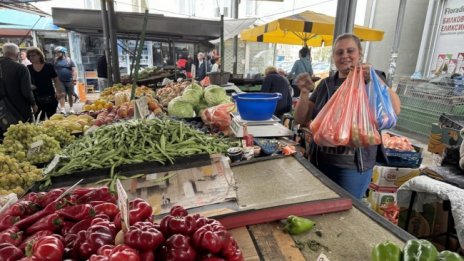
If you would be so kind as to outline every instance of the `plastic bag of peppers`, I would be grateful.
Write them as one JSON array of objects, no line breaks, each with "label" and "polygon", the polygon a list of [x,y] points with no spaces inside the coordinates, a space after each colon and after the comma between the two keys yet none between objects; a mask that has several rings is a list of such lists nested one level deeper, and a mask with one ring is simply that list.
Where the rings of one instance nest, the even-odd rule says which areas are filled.
[{"label": "plastic bag of peppers", "polygon": [[392,242],[387,241],[378,244],[372,249],[371,258],[372,261],[440,261],[464,261],[464,258],[457,253],[450,251],[446,250],[441,252],[438,252],[434,245],[430,242],[426,240],[413,239],[408,241],[407,242],[402,250],[399,246]]},{"label": "plastic bag of peppers", "polygon": [[116,196],[105,187],[100,188],[79,188],[57,201],[66,189],[55,189],[48,192],[32,193],[28,194],[22,199],[8,208],[5,212],[0,214],[0,261],[25,260],[46,260],[50,261],[67,260],[114,261],[122,260],[129,261],[174,260],[183,261],[197,260],[214,261],[224,260],[237,261],[243,260],[243,255],[236,242],[231,235],[222,225],[219,221],[196,215],[188,215],[186,210],[178,206],[172,208],[170,214],[164,217],[158,225],[152,221],[152,207],[145,201],[141,199],[135,199],[129,202],[129,227],[125,233],[121,229],[121,220],[119,210],[116,204]]}]

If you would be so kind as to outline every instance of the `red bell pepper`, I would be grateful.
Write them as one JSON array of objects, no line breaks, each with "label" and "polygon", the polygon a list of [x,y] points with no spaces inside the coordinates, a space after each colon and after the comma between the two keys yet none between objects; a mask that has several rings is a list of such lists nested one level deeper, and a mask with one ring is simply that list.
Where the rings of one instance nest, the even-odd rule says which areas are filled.
[{"label": "red bell pepper", "polygon": [[[151,206],[144,200],[139,198],[138,198],[131,201],[130,200],[129,207],[129,225],[131,226],[137,222],[144,221],[145,221],[151,218],[153,210]],[[114,222],[117,228],[121,230],[121,217],[119,212],[114,218]]]},{"label": "red bell pepper", "polygon": [[63,221],[61,229],[61,235],[65,235],[69,234],[69,232],[71,229],[75,224],[75,222],[67,221]]},{"label": "red bell pepper", "polygon": [[84,219],[94,217],[95,215],[95,211],[91,205],[87,204],[79,204],[81,205],[77,205],[67,206],[57,211],[59,215],[71,220],[80,221]]},{"label": "red bell pepper", "polygon": [[95,206],[103,203],[107,203],[109,202],[101,201],[91,201],[86,204],[89,204],[95,207]]},{"label": "red bell pepper", "polygon": [[107,202],[116,203],[116,196],[106,187],[102,187],[100,188],[94,189],[85,194],[77,199],[77,202],[82,204],[83,203],[87,203],[93,201],[102,201]]},{"label": "red bell pepper", "polygon": [[72,226],[68,232],[70,234],[76,234],[81,231],[86,230],[91,226],[92,218],[88,218],[83,220],[82,220],[76,223]]},{"label": "red bell pepper", "polygon": [[63,256],[64,250],[64,245],[60,239],[52,235],[53,236],[46,236],[42,237],[35,241],[32,247],[32,256],[33,256],[40,260],[55,261],[61,261]]},{"label": "red bell pepper", "polygon": [[0,219],[0,231],[2,231],[13,226],[16,222],[20,220],[20,217],[18,216],[6,215],[1,218]]},{"label": "red bell pepper", "polygon": [[161,260],[172,261],[192,261],[196,260],[196,256],[197,254],[194,248],[190,245],[189,241],[189,237],[179,234],[175,234],[168,238],[165,244],[161,248],[160,253],[163,259]]},{"label": "red bell pepper", "polygon": [[171,216],[186,216],[188,215],[188,211],[186,210],[181,206],[175,206],[171,208],[170,213]]},{"label": "red bell pepper", "polygon": [[111,253],[115,246],[111,245],[104,245],[100,247],[97,251],[97,255],[107,256],[108,257]]},{"label": "red bell pepper", "polygon": [[18,229],[17,227],[12,227],[0,232],[0,242],[3,243],[9,243],[15,246],[17,246],[22,242],[23,238],[23,232]]},{"label": "red bell pepper", "polygon": [[193,235],[192,242],[196,249],[199,249],[207,251],[213,254],[219,253],[225,246],[226,242],[230,237],[230,235],[223,226],[218,226],[207,224],[195,231]]},{"label": "red bell pepper", "polygon": [[109,258],[106,256],[93,254],[88,260],[89,261],[109,261]]},{"label": "red bell pepper", "polygon": [[103,214],[107,215],[110,219],[111,220],[113,220],[116,215],[117,214],[119,213],[119,209],[117,205],[112,203],[106,202],[94,206],[95,212],[97,214]]},{"label": "red bell pepper", "polygon": [[44,231],[40,231],[32,235],[31,235],[24,240],[22,242],[19,246],[20,249],[24,251],[29,244],[32,243],[38,239],[42,237],[52,235],[53,233],[52,231],[46,230],[42,230]]},{"label": "red bell pepper", "polygon": [[201,258],[201,261],[226,261],[226,260],[220,257],[213,256],[209,255],[206,256]]},{"label": "red bell pepper", "polygon": [[119,245],[113,248],[112,252],[109,255],[109,261],[140,261],[140,259],[137,250],[134,249],[128,246],[123,244],[124,245]]},{"label": "red bell pepper", "polygon": [[[114,244],[115,230],[108,225],[110,224],[99,223],[94,225],[93,225],[86,230],[88,231],[82,231],[78,233],[78,237],[74,244],[74,248],[78,249],[79,256],[83,258],[88,258],[98,250],[101,246],[109,244],[111,245]],[[83,243],[82,240],[82,233],[85,233]]]},{"label": "red bell pepper", "polygon": [[31,193],[27,193],[22,199],[21,197],[21,201],[32,201],[32,202],[36,200],[37,198],[37,193],[33,192],[29,192]]},{"label": "red bell pepper", "polygon": [[59,200],[61,201],[56,201],[49,204],[42,210],[35,213],[15,223],[16,224],[14,225],[23,230],[35,223],[42,218],[48,215],[53,213],[57,210],[62,208],[63,207],[69,203],[65,200]]},{"label": "red bell pepper", "polygon": [[27,228],[26,232],[30,235],[43,230],[47,230],[55,232],[60,230],[63,222],[63,220],[57,213],[53,213],[46,216],[41,219],[34,224]]},{"label": "red bell pepper", "polygon": [[176,234],[180,234],[184,235],[189,236],[196,230],[196,223],[193,217],[191,216],[175,216],[167,215],[161,220],[160,225],[160,229],[165,236],[170,236]]},{"label": "red bell pepper", "polygon": [[4,212],[0,215],[2,217],[9,215],[14,216],[18,216],[22,218],[26,216],[34,213],[38,211],[40,208],[38,205],[31,201],[22,201],[24,200],[16,202],[12,205]]},{"label": "red bell pepper", "polygon": [[222,256],[223,256],[229,261],[243,261],[244,259],[242,252],[238,247],[236,242],[234,238],[231,236],[229,236],[229,237],[225,243],[221,252]]},{"label": "red bell pepper", "polygon": [[83,196],[88,193],[96,189],[94,188],[88,188],[82,187],[78,187],[74,189],[71,193],[73,195],[77,196],[78,198]]},{"label": "red bell pepper", "polygon": [[142,252],[139,253],[140,261],[155,261],[155,255],[153,251],[151,250]]},{"label": "red bell pepper", "polygon": [[53,189],[46,193],[45,194],[39,193],[37,195],[36,203],[42,207],[43,208],[44,208],[54,201],[64,193],[65,189],[63,188],[56,188],[58,189]]},{"label": "red bell pepper", "polygon": [[159,246],[165,241],[163,234],[154,227],[153,223],[147,222],[138,222],[129,228],[129,229],[124,235],[124,242],[129,246],[136,249],[144,251],[155,250]]},{"label": "red bell pepper", "polygon": [[13,261],[18,260],[24,256],[23,251],[14,245],[9,243],[0,243],[0,260],[5,261]]}]

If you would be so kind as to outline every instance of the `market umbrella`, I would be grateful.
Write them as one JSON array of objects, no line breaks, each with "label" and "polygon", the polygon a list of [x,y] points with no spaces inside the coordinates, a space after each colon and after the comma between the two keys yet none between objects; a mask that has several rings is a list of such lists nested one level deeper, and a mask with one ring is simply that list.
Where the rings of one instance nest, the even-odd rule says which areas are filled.
[{"label": "market umbrella", "polygon": [[[301,13],[276,20],[260,26],[245,30],[240,34],[240,38],[245,41],[272,43],[299,45],[315,46],[315,47],[324,45],[327,46],[332,44],[335,24],[335,17],[309,11],[306,11]],[[353,32],[356,35],[363,41],[382,41],[384,32],[379,30],[373,29],[367,27],[355,25]]]}]

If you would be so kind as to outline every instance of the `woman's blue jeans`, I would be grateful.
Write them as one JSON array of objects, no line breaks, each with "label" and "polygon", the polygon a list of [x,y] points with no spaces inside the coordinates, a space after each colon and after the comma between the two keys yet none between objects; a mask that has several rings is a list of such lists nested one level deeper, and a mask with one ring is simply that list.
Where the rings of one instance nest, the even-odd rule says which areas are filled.
[{"label": "woman's blue jeans", "polygon": [[356,169],[349,169],[341,168],[331,165],[319,164],[317,168],[333,181],[351,194],[358,199],[362,199],[366,192],[371,181],[373,170],[372,168],[367,170],[363,172],[360,172]]}]

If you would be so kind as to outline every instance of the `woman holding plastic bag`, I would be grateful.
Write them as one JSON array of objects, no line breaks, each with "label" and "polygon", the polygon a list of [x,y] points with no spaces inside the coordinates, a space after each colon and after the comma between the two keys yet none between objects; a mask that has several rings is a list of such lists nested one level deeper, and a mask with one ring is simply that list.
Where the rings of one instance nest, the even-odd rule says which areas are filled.
[{"label": "woman holding plastic bag", "polygon": [[[357,36],[350,34],[343,34],[338,37],[334,44],[332,57],[337,70],[333,76],[323,79],[315,90],[308,99],[309,93],[314,90],[314,84],[308,74],[301,75],[295,80],[301,92],[300,99],[295,109],[295,122],[307,126],[311,123],[324,108],[331,98],[348,77],[351,71],[350,79],[353,80],[356,68],[363,72],[358,71],[357,77],[361,77],[368,81],[370,80],[370,75],[369,66],[361,64],[362,58],[362,49],[360,41]],[[345,141],[346,146],[323,146],[312,141],[310,147],[310,161],[327,176],[355,197],[361,199],[366,191],[370,182],[372,174],[372,170],[376,162],[379,145],[374,145],[363,147],[356,143],[353,144],[353,138],[354,134],[350,131],[347,136],[351,139]],[[400,101],[398,95],[388,88],[392,107],[397,115],[400,111]],[[373,112],[367,111],[361,111],[358,106],[350,112],[354,115],[357,114],[370,114],[363,117],[365,119],[375,120]],[[340,119],[329,111],[327,115],[332,116],[322,120],[336,122],[338,125],[343,123]],[[337,112],[343,115],[350,111],[348,109]],[[352,125],[352,119],[344,120],[348,124]],[[355,99],[350,96],[345,99]],[[363,99],[366,99],[363,93]],[[377,143],[381,141],[376,139]]]}]

